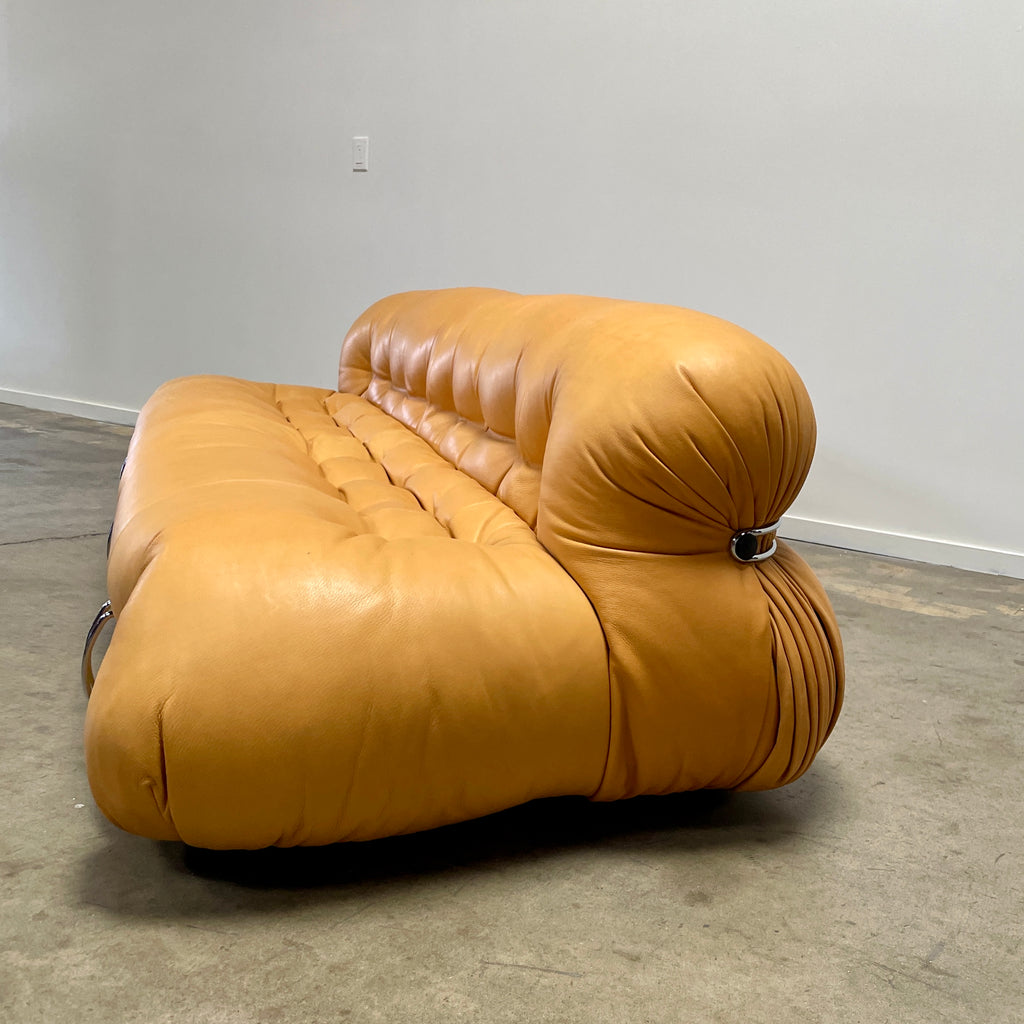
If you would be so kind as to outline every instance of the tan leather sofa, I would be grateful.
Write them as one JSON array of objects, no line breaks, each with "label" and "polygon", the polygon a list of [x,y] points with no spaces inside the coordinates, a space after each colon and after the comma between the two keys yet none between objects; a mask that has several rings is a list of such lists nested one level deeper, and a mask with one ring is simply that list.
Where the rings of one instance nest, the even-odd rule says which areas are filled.
[{"label": "tan leather sofa", "polygon": [[88,704],[85,739],[89,778],[98,805],[113,822],[134,833],[212,848],[251,848],[365,839],[435,827],[542,797],[577,793],[600,801],[708,787],[754,789],[783,785],[804,773],[836,722],[844,684],[841,645],[830,603],[811,571],[772,531],[808,473],[816,429],[808,396],[792,367],[768,345],[725,321],[677,308],[570,296],[526,297],[482,288],[402,294],[379,302],[359,318],[343,342],[338,391],[195,376],[165,383],[142,410],[125,465],[109,549],[108,588],[116,626]]}]

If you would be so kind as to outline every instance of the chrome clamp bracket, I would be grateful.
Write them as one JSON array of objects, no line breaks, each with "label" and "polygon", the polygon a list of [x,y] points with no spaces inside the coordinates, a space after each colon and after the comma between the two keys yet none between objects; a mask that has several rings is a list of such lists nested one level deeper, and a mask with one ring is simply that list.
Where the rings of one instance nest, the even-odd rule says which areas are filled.
[{"label": "chrome clamp bracket", "polygon": [[115,617],[109,599],[101,607],[94,620],[88,632],[82,657],[81,668],[81,676],[83,685],[87,698],[91,695],[94,686],[95,680],[92,664],[92,654],[96,643],[106,623]]},{"label": "chrome clamp bracket", "polygon": [[774,555],[778,547],[776,534],[781,522],[777,521],[768,525],[739,531],[732,536],[730,544],[730,551],[733,557],[738,561],[745,564],[755,564],[766,560]]}]

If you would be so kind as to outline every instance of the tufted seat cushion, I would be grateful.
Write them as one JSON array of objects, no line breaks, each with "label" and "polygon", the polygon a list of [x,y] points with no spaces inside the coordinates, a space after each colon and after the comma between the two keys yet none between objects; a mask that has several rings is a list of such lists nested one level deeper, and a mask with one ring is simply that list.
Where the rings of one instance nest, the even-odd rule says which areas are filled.
[{"label": "tufted seat cushion", "polygon": [[673,308],[566,296],[524,297],[480,288],[399,295],[370,307],[343,342],[338,391],[199,376],[172,381],[159,389],[141,413],[122,480],[107,571],[117,626],[88,707],[86,760],[95,797],[109,818],[132,832],[212,847],[314,844],[395,834],[462,820],[543,795],[578,794],[603,799],[704,787],[761,788],[785,783],[805,771],[834,724],[842,693],[841,647],[828,600],[805,564],[785,545],[768,561],[742,566],[728,551],[735,531],[776,521],[797,493],[810,463],[814,434],[810,403],[791,366],[764,343],[724,321]]}]

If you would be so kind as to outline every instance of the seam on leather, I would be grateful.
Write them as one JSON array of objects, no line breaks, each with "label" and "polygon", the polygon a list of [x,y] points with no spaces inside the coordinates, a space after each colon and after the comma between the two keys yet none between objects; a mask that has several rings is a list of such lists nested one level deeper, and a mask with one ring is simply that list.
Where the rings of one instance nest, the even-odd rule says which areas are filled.
[{"label": "seam on leather", "polygon": [[[307,458],[316,468],[317,472],[331,490],[335,492],[336,500],[344,502],[352,512],[357,515],[362,526],[364,535],[374,533],[364,516],[347,501],[341,494],[339,490],[329,479],[323,469],[322,463],[313,455],[311,441],[291,419],[282,407],[278,394],[278,385],[274,384],[275,404],[284,421],[299,435],[305,446]],[[335,429],[344,431],[350,436],[359,441],[367,451],[371,461],[375,461],[361,438],[356,437],[349,428],[337,422],[327,408],[327,401],[335,392],[330,392],[320,399],[319,405],[326,419]]]},{"label": "seam on leather", "polygon": [[[354,431],[353,427],[347,427],[350,435],[361,443],[366,451],[371,461],[382,469],[392,485],[410,493],[425,514],[430,515],[451,537],[451,530],[449,525],[441,521],[433,509],[427,509],[419,495],[412,489],[403,484],[396,483],[393,475],[384,461],[377,459],[364,438]],[[449,465],[454,470],[454,466],[438,452],[434,448],[426,439],[368,399],[362,399],[378,414],[387,418],[392,423],[405,430],[413,437],[425,444]]]},{"label": "seam on leather", "polygon": [[166,752],[164,736],[164,718],[165,708],[173,696],[168,696],[160,704],[156,713],[157,736],[159,763],[159,782],[163,795],[162,803],[156,791],[156,779],[146,776],[141,780],[141,786],[149,789],[159,814],[177,832],[170,809]]},{"label": "seam on leather", "polygon": [[[398,384],[390,377],[384,377],[374,373],[372,381],[379,381],[385,383],[388,389],[413,400],[425,402],[426,408],[420,418],[421,421],[431,411],[455,414],[461,423],[472,425],[477,428],[483,433],[507,442],[516,443],[515,435],[507,435],[496,430],[485,422],[480,422],[465,416],[456,409],[448,409],[438,406],[432,402],[424,395],[420,395]],[[364,393],[361,397],[387,415],[390,415],[381,406],[379,402],[366,398]]]}]

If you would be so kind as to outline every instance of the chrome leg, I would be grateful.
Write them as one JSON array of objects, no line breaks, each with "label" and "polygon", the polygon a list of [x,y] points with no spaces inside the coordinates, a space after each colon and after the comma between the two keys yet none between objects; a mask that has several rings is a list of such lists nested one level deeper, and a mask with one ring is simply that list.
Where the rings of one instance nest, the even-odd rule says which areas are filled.
[{"label": "chrome leg", "polygon": [[101,607],[88,632],[82,657],[81,670],[82,683],[87,697],[91,696],[95,680],[92,664],[92,653],[97,640],[107,621],[115,617],[111,607],[111,603],[108,599]]}]

